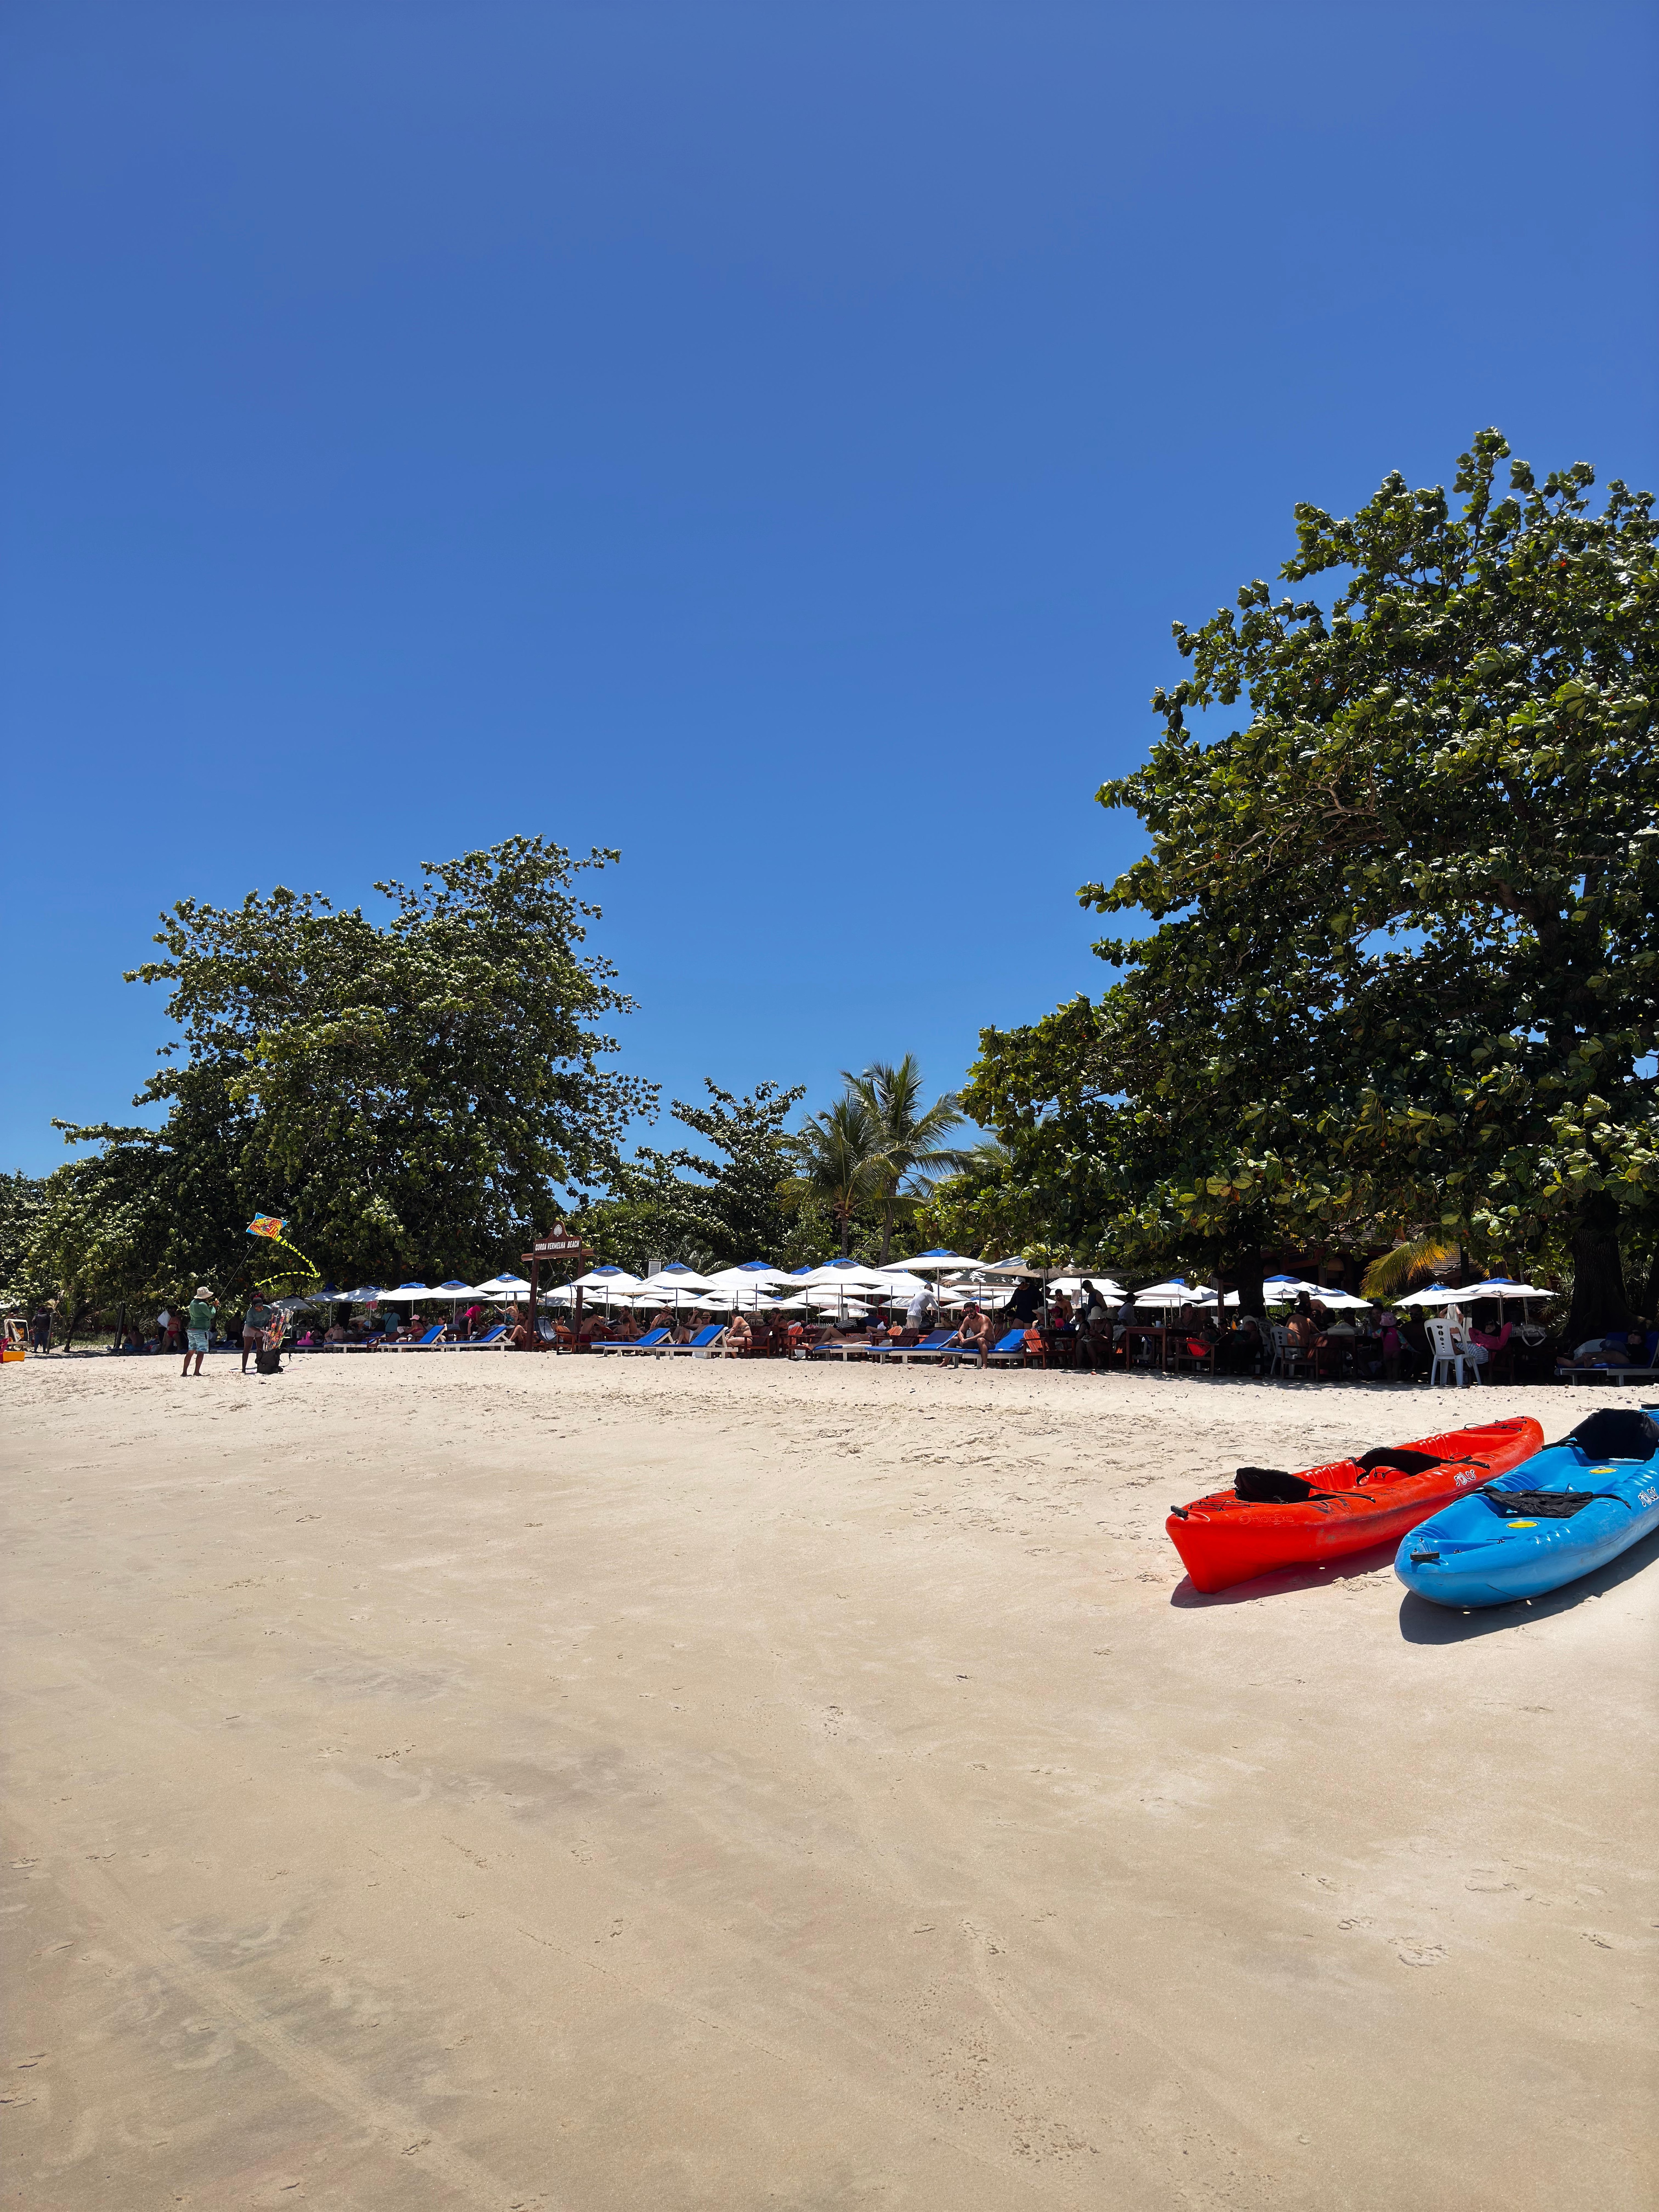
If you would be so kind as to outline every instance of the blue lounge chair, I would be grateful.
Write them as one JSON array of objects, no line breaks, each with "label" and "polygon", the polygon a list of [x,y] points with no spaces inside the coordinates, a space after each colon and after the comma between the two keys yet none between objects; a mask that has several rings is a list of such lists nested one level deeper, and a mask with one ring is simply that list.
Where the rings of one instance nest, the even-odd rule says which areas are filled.
[{"label": "blue lounge chair", "polygon": [[389,1347],[398,1352],[422,1351],[434,1348],[446,1334],[446,1324],[439,1323],[429,1328],[418,1340]]},{"label": "blue lounge chair", "polygon": [[931,1362],[942,1360],[951,1349],[958,1346],[959,1330],[955,1328],[939,1328],[913,1346],[891,1345],[881,1357],[906,1364],[917,1360]]},{"label": "blue lounge chair", "polygon": [[1023,1324],[1010,1330],[988,1351],[988,1362],[1008,1364],[1023,1364],[1027,1356],[1024,1341],[1024,1330]]},{"label": "blue lounge chair", "polygon": [[725,1333],[725,1324],[714,1324],[701,1330],[685,1345],[665,1344],[660,1349],[665,1355],[686,1355],[706,1358],[710,1356]]},{"label": "blue lounge chair", "polygon": [[507,1326],[504,1323],[495,1326],[480,1338],[459,1340],[448,1347],[459,1351],[473,1351],[487,1348],[502,1349],[507,1333]]},{"label": "blue lounge chair", "polygon": [[592,1346],[593,1352],[611,1354],[636,1353],[655,1351],[667,1344],[671,1333],[667,1327],[652,1330],[635,1341],[602,1341]]}]

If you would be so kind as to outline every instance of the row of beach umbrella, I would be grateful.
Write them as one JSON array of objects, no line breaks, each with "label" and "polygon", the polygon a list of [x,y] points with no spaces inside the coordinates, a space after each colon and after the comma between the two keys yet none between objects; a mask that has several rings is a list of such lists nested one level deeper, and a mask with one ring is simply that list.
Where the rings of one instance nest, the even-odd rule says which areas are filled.
[{"label": "row of beach umbrella", "polygon": [[[696,1306],[713,1310],[843,1310],[861,1316],[872,1304],[907,1303],[936,1278],[940,1304],[957,1306],[971,1299],[994,1310],[1012,1297],[1015,1280],[1042,1279],[1048,1289],[1075,1296],[1086,1282],[1109,1302],[1119,1304],[1131,1295],[1110,1277],[1052,1273],[1018,1257],[989,1265],[938,1247],[884,1267],[872,1267],[848,1258],[787,1272],[757,1260],[705,1274],[675,1261],[641,1279],[616,1266],[599,1265],[570,1284],[538,1292],[539,1301],[574,1304],[577,1294],[607,1305]],[[386,1289],[369,1283],[345,1290],[326,1284],[308,1297],[278,1300],[284,1309],[336,1303],[366,1305],[478,1301],[501,1304],[528,1296],[532,1285],[524,1277],[502,1273],[477,1285],[453,1279],[434,1285],[409,1281]],[[1395,1305],[1430,1308],[1497,1299],[1520,1303],[1552,1297],[1552,1291],[1507,1278],[1492,1278],[1475,1285],[1454,1288],[1436,1285],[1395,1299]],[[1279,1273],[1264,1285],[1269,1305],[1288,1305],[1304,1293],[1322,1302],[1329,1310],[1371,1310],[1371,1301],[1302,1279]],[[1150,1310],[1216,1308],[1215,1286],[1173,1279],[1134,1291],[1134,1304]],[[1236,1309],[1238,1295],[1231,1291],[1224,1303]]]}]

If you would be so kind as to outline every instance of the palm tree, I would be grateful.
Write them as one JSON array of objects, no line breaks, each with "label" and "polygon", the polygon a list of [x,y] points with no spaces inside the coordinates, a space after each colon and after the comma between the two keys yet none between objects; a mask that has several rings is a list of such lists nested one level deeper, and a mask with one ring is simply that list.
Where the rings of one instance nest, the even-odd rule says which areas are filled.
[{"label": "palm tree", "polygon": [[1361,1285],[1362,1294],[1369,1299],[1390,1302],[1401,1296],[1410,1285],[1460,1252],[1457,1237],[1430,1230],[1398,1243],[1391,1250],[1373,1261],[1366,1271]]},{"label": "palm tree", "polygon": [[795,1191],[826,1201],[837,1222],[842,1255],[849,1250],[853,1218],[858,1208],[878,1193],[881,1171],[885,1165],[875,1121],[862,1097],[851,1091],[824,1112],[810,1116],[788,1143],[801,1171],[793,1181]]},{"label": "palm tree", "polygon": [[888,1264],[895,1215],[908,1204],[925,1197],[939,1178],[962,1170],[969,1155],[943,1142],[965,1119],[956,1096],[947,1091],[928,1108],[921,1106],[922,1077],[915,1055],[907,1053],[897,1065],[874,1062],[860,1076],[843,1070],[848,1097],[859,1100],[874,1128],[879,1153],[873,1192],[882,1212],[881,1265]]}]

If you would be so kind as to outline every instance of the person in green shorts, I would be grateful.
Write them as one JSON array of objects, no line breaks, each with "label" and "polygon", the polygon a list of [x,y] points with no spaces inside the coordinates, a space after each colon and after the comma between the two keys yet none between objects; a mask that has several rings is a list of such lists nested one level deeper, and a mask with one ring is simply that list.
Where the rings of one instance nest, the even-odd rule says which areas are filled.
[{"label": "person in green shorts", "polygon": [[204,1285],[198,1287],[187,1309],[186,1347],[182,1371],[185,1376],[191,1373],[191,1359],[194,1357],[196,1375],[200,1376],[203,1358],[209,1347],[210,1334],[217,1314],[217,1308],[210,1288]]}]

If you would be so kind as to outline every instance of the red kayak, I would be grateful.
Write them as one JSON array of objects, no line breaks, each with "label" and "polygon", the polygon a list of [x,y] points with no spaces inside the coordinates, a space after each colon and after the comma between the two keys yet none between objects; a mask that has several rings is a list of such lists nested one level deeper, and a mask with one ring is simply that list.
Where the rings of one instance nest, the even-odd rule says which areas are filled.
[{"label": "red kayak", "polygon": [[1517,1417],[1476,1425],[1399,1447],[1373,1449],[1358,1456],[1295,1473],[1245,1467],[1237,1470],[1235,1486],[1174,1509],[1165,1525],[1196,1589],[1209,1593],[1285,1567],[1326,1562],[1396,1540],[1456,1496],[1510,1469],[1543,1447],[1543,1431],[1537,1420]]}]

